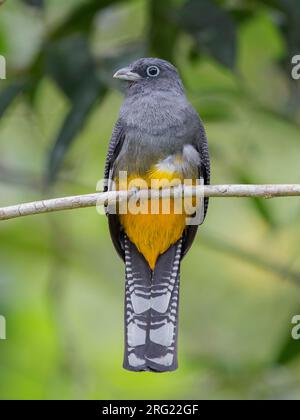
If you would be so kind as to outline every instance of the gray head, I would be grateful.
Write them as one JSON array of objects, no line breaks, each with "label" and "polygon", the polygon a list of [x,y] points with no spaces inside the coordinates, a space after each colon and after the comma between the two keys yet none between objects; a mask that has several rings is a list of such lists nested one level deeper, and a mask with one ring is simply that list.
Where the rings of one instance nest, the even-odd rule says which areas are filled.
[{"label": "gray head", "polygon": [[127,95],[143,94],[149,94],[149,92],[161,91],[173,91],[181,95],[184,91],[183,85],[176,67],[167,61],[156,58],[141,58],[130,65],[117,71],[113,77],[119,79],[127,81],[128,85]]}]

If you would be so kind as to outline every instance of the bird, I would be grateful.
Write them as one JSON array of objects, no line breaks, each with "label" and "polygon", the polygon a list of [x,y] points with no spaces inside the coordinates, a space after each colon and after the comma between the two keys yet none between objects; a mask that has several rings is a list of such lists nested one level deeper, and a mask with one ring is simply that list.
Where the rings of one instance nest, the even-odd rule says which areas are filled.
[{"label": "bird", "polygon": [[[158,58],[140,58],[131,64],[116,71],[113,77],[126,83],[125,97],[109,143],[104,172],[105,186],[104,191],[129,189],[136,192],[140,187],[140,181],[150,189],[153,181],[167,181],[174,186],[182,184],[185,179],[191,179],[194,185],[199,182],[206,185],[210,184],[210,160],[207,137],[202,120],[187,98],[182,80],[176,67],[168,61]],[[208,198],[204,198],[198,202],[200,218],[194,223],[188,224],[186,211],[175,212],[174,198],[171,202],[169,214],[163,213],[161,198],[156,198],[158,212],[122,212],[114,206],[113,210],[107,204],[106,211],[111,239],[116,251],[125,263],[125,277],[124,330],[125,342],[123,368],[130,371],[141,372],[164,372],[173,371],[178,368],[178,317],[180,270],[181,262],[193,243],[199,225],[203,224],[208,208]]]}]

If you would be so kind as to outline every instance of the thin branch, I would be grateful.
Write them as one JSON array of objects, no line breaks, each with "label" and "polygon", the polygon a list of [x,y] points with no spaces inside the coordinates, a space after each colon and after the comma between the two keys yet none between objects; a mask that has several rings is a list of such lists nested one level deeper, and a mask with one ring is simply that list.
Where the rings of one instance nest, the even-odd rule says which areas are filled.
[{"label": "thin branch", "polygon": [[21,204],[0,208],[0,220],[6,220],[30,215],[67,210],[97,206],[101,206],[114,203],[127,201],[134,197],[135,200],[149,199],[150,191],[152,199],[173,197],[176,198],[197,196],[200,197],[257,197],[266,198],[300,196],[300,184],[278,184],[276,185],[217,185],[190,187],[188,186],[180,187],[176,187],[170,190],[166,189],[157,190],[123,191],[115,191],[57,198]]}]

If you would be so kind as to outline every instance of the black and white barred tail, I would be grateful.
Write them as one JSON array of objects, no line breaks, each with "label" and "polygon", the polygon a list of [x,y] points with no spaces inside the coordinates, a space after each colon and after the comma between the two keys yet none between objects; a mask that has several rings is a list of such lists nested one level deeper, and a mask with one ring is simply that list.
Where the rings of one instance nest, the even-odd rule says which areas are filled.
[{"label": "black and white barred tail", "polygon": [[178,367],[177,354],[178,319],[179,291],[180,265],[182,245],[181,239],[158,258],[154,271],[152,272],[143,256],[129,239],[125,237],[125,258],[126,274],[125,297],[125,339],[124,368],[133,371],[148,371],[161,372],[174,370]]}]

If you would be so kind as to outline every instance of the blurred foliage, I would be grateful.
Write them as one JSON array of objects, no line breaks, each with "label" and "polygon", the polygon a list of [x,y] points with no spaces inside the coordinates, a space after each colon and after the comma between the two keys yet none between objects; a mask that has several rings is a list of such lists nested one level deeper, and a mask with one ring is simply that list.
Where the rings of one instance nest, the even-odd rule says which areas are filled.
[{"label": "blurred foliage", "polygon": [[[8,340],[0,343],[0,398],[217,398],[300,399],[300,342],[291,340],[291,318],[299,312],[300,260],[300,208],[298,199],[265,200],[258,199],[228,200],[212,199],[208,217],[197,238],[195,245],[183,263],[179,370],[169,375],[131,374],[121,369],[123,345],[123,267],[114,252],[108,235],[106,219],[98,216],[93,209],[35,217],[0,224],[0,314],[7,316]],[[121,86],[110,77],[115,70],[141,56],[158,56],[172,61],[180,70],[189,98],[204,120],[208,133],[212,158],[214,183],[299,183],[299,149],[300,99],[299,83],[291,79],[291,57],[300,53],[300,21],[298,0],[42,0],[13,0],[4,2],[0,8],[0,53],[7,58],[8,80],[0,82],[0,183],[1,205],[54,196],[92,192],[102,173],[107,145],[122,99]]]},{"label": "blurred foliage", "polygon": [[228,68],[233,70],[236,63],[236,50],[237,36],[236,27],[234,21],[228,12],[220,7],[211,0],[204,0],[200,1],[194,0],[188,0],[183,6],[178,15],[179,17],[178,22],[186,32],[190,33],[195,44],[193,52],[196,56],[202,53],[206,53]]},{"label": "blurred foliage", "polygon": [[[90,53],[88,40],[95,25],[95,16],[104,9],[116,3],[125,3],[121,0],[89,0],[84,2],[79,2],[62,21],[44,34],[44,39],[31,63],[21,70],[27,83],[21,90],[19,82],[11,81],[11,85],[4,91],[0,100],[0,111],[4,112],[20,92],[27,90],[31,93],[36,90],[43,77],[48,76],[52,77],[63,92],[73,104],[73,108],[67,114],[55,141],[49,160],[47,178],[49,182],[54,181],[66,152],[79,131],[83,127],[94,104],[104,99],[107,87],[106,81],[101,79],[101,74],[97,76],[97,58]],[[179,37],[186,33],[191,36],[192,42],[190,59],[200,59],[202,55],[210,56],[222,65],[234,71],[237,57],[237,34],[239,26],[246,19],[255,19],[267,5],[270,9],[270,15],[276,11],[281,14],[277,19],[287,46],[287,53],[283,60],[289,59],[299,48],[299,8],[296,0],[280,0],[256,2],[240,1],[232,2],[228,1],[196,0],[179,1],[175,0],[148,0],[149,16],[148,40],[144,36],[145,53],[171,60],[178,64],[174,53]],[[27,5],[42,9],[47,7],[44,1],[23,0]],[[105,66],[106,57],[102,57],[99,67]],[[299,96],[297,105],[300,106]]]},{"label": "blurred foliage", "polygon": [[43,8],[44,6],[44,0],[21,0],[25,3],[30,6],[36,7],[39,8]]}]

